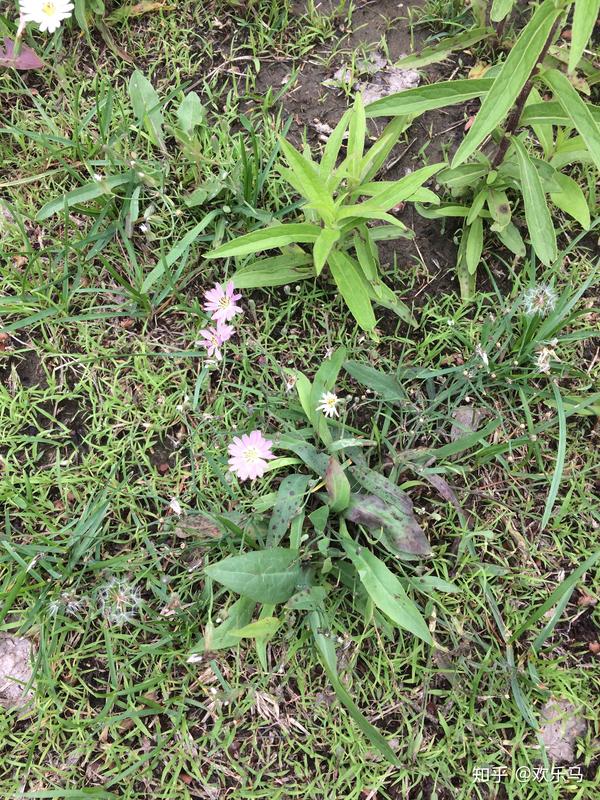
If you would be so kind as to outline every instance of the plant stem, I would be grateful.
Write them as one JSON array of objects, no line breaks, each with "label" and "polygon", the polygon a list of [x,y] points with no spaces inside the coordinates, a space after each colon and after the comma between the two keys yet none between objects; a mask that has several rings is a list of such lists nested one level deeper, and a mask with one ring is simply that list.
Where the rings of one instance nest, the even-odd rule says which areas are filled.
[{"label": "plant stem", "polygon": [[544,45],[539,57],[538,62],[532,71],[530,76],[523,87],[508,118],[505,128],[504,134],[492,162],[492,168],[496,169],[500,164],[504,158],[510,143],[510,138],[516,130],[525,104],[533,86],[533,79],[537,73],[540,65],[543,61],[554,38],[558,25],[559,19],[554,24]]}]

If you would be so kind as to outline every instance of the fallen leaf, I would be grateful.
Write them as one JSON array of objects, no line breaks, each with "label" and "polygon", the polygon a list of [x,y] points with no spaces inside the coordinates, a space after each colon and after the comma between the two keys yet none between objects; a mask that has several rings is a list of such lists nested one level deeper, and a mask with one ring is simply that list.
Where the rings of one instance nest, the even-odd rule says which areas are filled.
[{"label": "fallen leaf", "polygon": [[353,494],[350,505],[345,513],[345,518],[354,523],[363,525],[371,531],[390,551],[396,555],[400,552],[423,556],[429,555],[431,551],[430,545],[412,510],[412,503],[406,495],[407,504],[390,503],[375,495],[365,494]]},{"label": "fallen leaf", "polygon": [[114,11],[108,18],[108,22],[119,22],[148,13],[161,10],[173,10],[176,6],[155,0],[141,0],[141,2],[124,6]]},{"label": "fallen leaf", "polygon": [[31,642],[26,638],[0,633],[0,706],[7,708],[22,708],[30,702],[33,696],[32,690],[25,691],[27,685],[31,679],[33,674],[31,665],[32,647]]},{"label": "fallen leaf", "polygon": [[42,61],[33,49],[23,44],[18,55],[14,55],[14,42],[6,36],[3,41],[3,45],[0,45],[0,67],[11,67],[23,71],[33,69],[39,69],[45,66],[44,62]]},{"label": "fallen leaf", "polygon": [[540,735],[550,761],[572,763],[575,757],[574,745],[577,738],[585,734],[587,726],[585,719],[579,714],[575,706],[567,700],[550,699],[542,709],[541,714],[544,721],[540,728]]},{"label": "fallen leaf", "polygon": [[180,517],[174,532],[178,538],[190,538],[192,537],[206,539],[212,539],[219,538],[222,534],[221,530],[210,518],[203,515],[196,515],[188,514]]},{"label": "fallen leaf", "polygon": [[454,411],[453,416],[454,421],[450,433],[450,438],[453,442],[466,435],[477,430],[485,415],[485,411],[472,406],[465,405],[459,407]]}]

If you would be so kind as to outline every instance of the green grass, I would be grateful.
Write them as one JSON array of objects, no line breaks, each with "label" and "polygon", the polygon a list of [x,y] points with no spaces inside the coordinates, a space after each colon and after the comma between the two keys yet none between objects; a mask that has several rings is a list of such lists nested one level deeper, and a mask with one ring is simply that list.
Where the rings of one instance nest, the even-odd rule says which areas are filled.
[{"label": "green grass", "polygon": [[[247,295],[243,317],[219,367],[207,367],[197,341],[205,320],[201,293],[223,275],[223,265],[205,264],[200,255],[217,242],[281,215],[293,204],[270,164],[277,156],[277,135],[290,123],[274,101],[256,93],[257,60],[272,54],[299,62],[334,38],[334,18],[315,7],[302,19],[285,2],[222,3],[198,10],[198,3],[129,20],[112,31],[120,46],[144,66],[164,104],[167,155],[159,151],[136,122],[126,93],[130,66],[102,46],[90,50],[83,35],[64,32],[61,65],[36,77],[0,74],[3,101],[0,188],[8,212],[0,229],[2,273],[0,311],[8,338],[0,355],[0,622],[2,631],[26,636],[36,645],[33,713],[0,712],[0,797],[212,798],[469,798],[593,798],[598,790],[598,668],[580,625],[600,627],[599,610],[576,605],[582,590],[595,597],[599,565],[588,570],[559,619],[547,613],[511,645],[509,640],[572,571],[597,550],[598,512],[592,418],[566,412],[566,435],[560,432],[552,380],[535,372],[537,344],[556,337],[554,373],[564,394],[585,398],[598,388],[597,313],[593,309],[594,266],[582,249],[566,255],[562,269],[537,276],[571,298],[586,278],[592,287],[551,335],[519,345],[518,328],[508,310],[533,281],[533,266],[506,266],[502,291],[493,284],[500,262],[489,260],[488,289],[468,308],[452,293],[420,294],[419,331],[409,334],[399,321],[382,317],[378,343],[358,331],[325,279]],[[255,507],[278,487],[278,474],[269,474],[253,488],[241,487],[227,474],[227,445],[235,434],[257,428],[275,435],[298,424],[298,402],[284,387],[292,366],[311,375],[340,342],[354,359],[391,375],[404,368],[432,369],[430,377],[399,372],[409,403],[390,404],[343,373],[336,391],[346,397],[344,424],[372,439],[371,464],[384,466],[410,494],[435,552],[416,572],[455,582],[459,593],[418,596],[437,646],[373,623],[347,595],[333,590],[329,602],[342,679],[367,717],[383,731],[400,758],[393,767],[372,749],[334,697],[300,615],[282,610],[283,625],[268,649],[268,671],[264,671],[251,645],[189,659],[208,621],[226,613],[230,595],[205,579],[202,567],[240,549],[241,537],[214,524],[215,515],[230,514],[252,536],[262,521]],[[589,726],[576,751],[585,779],[558,784],[517,781],[516,768],[538,763],[539,745],[529,722],[551,695],[565,697],[583,708]],[[398,457],[405,450],[446,446],[454,409],[470,399],[500,425],[475,446],[427,465],[455,488],[464,512],[459,512]],[[128,169],[133,158],[139,172],[137,201],[124,191],[72,206],[38,223],[34,218],[44,203],[93,180]],[[191,159],[172,136],[178,101],[194,83],[208,112]],[[400,252],[387,277],[408,298],[428,281],[423,267]],[[209,212],[215,212],[192,248],[147,287],[153,268]],[[483,765],[507,768],[500,784],[475,782],[472,770]],[[171,500],[179,501],[184,514],[214,520],[192,531],[181,530]],[[218,193],[195,208],[184,202],[194,189],[217,179]],[[554,626],[536,654],[531,645],[548,621]],[[489,352],[490,370],[479,366],[477,344]],[[556,503],[545,511],[555,474]],[[124,598],[113,596],[117,579]]]}]

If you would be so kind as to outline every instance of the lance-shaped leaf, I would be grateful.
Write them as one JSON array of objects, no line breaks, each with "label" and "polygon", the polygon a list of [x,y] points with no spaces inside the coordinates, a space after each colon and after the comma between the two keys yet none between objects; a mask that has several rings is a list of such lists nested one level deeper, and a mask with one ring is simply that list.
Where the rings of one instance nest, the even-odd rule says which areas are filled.
[{"label": "lance-shaped leaf", "polygon": [[415,603],[409,598],[399,580],[384,563],[366,548],[359,547],[349,538],[342,538],[342,545],[358,573],[361,582],[375,605],[400,628],[407,630],[427,643],[432,645],[432,638],[426,623]]},{"label": "lance-shaped leaf", "polygon": [[514,0],[493,0],[492,7],[490,13],[490,18],[492,22],[499,22],[506,18],[511,11],[514,4]]},{"label": "lance-shaped leaf", "polygon": [[432,552],[428,541],[412,510],[412,503],[408,499],[408,504],[388,503],[375,495],[362,494],[358,493],[352,495],[350,504],[345,514],[346,519],[357,524],[364,525],[372,533],[377,536],[390,552],[396,555],[403,553],[419,556],[427,556]]},{"label": "lance-shaped leaf", "polygon": [[36,216],[36,221],[43,221],[51,216],[64,210],[65,206],[70,209],[74,205],[96,199],[104,195],[110,195],[113,190],[130,182],[132,178],[132,172],[109,176],[103,180],[90,182],[59,197],[49,201],[42,207]]},{"label": "lance-shaped leaf", "polygon": [[231,278],[236,288],[241,289],[286,285],[316,276],[313,264],[313,256],[308,253],[294,253],[294,254],[275,256],[254,261],[239,268]]},{"label": "lance-shaped leaf", "polygon": [[284,139],[280,137],[280,146],[290,167],[294,180],[287,172],[285,176],[294,186],[309,202],[312,207],[328,222],[333,221],[335,209],[333,200],[329,192],[325,181],[321,176],[315,164],[308,158],[302,155],[290,144]]},{"label": "lance-shaped leaf", "polygon": [[472,154],[483,141],[505,118],[532,72],[548,38],[555,22],[562,13],[562,8],[557,8],[552,0],[544,0],[521,33],[500,70],[484,100],[472,126],[457,151],[452,162],[453,167],[460,165]]},{"label": "lance-shaped leaf", "polygon": [[458,50],[465,50],[480,41],[492,35],[493,31],[490,27],[477,27],[456,35],[444,38],[436,45],[426,47],[418,53],[401,58],[394,66],[400,69],[406,69],[421,68],[425,66],[443,61],[451,54]]},{"label": "lance-shaped leaf", "polygon": [[331,250],[340,237],[340,230],[332,228],[324,227],[313,247],[314,268],[316,275],[320,274],[329,256]]},{"label": "lance-shaped leaf", "polygon": [[517,154],[521,183],[521,191],[523,196],[526,221],[532,245],[538,257],[546,266],[550,266],[557,257],[556,235],[538,172],[523,144],[518,138],[513,137],[513,145]]},{"label": "lance-shaped leaf", "polygon": [[543,72],[542,78],[552,91],[556,99],[560,104],[583,139],[598,170],[600,170],[600,127],[588,107],[583,101],[571,83],[565,75],[557,70],[553,69]]},{"label": "lance-shaped leaf", "polygon": [[325,475],[325,484],[329,500],[330,508],[332,512],[337,513],[344,511],[348,506],[350,502],[350,484],[340,463],[334,457],[330,457]]},{"label": "lance-shaped leaf", "polygon": [[232,632],[243,627],[249,623],[257,602],[246,597],[241,597],[228,608],[226,619],[216,627],[210,621],[205,628],[204,637],[194,646],[192,653],[218,650],[233,647],[239,644],[239,637]]},{"label": "lance-shaped leaf", "polygon": [[301,568],[299,562],[298,551],[284,548],[273,548],[260,551],[253,551],[242,555],[229,557],[205,568],[205,574],[232,591],[258,602],[273,604],[285,602],[292,596],[301,577]]},{"label": "lance-shaped leaf", "polygon": [[329,264],[333,278],[350,311],[361,328],[368,331],[373,330],[376,323],[375,317],[369,296],[363,285],[364,278],[361,273],[359,265],[345,254],[334,250],[330,253]]},{"label": "lance-shaped leaf", "polygon": [[465,247],[465,258],[468,271],[471,275],[475,273],[480,262],[483,248],[483,219],[478,215],[471,225],[468,225],[466,231],[463,235],[467,236]]},{"label": "lance-shaped leaf", "polygon": [[600,12],[600,0],[575,0],[575,8],[573,18],[571,42],[569,56],[568,69],[571,73],[574,71],[583,55],[584,50],[592,34],[595,24],[597,23]]},{"label": "lance-shaped leaf", "polygon": [[203,255],[205,259],[223,258],[235,256],[242,256],[277,248],[296,243],[315,243],[321,231],[321,226],[309,223],[291,223],[287,224],[279,224],[238,237]]},{"label": "lance-shaped leaf", "polygon": [[452,105],[464,103],[469,100],[486,95],[494,82],[492,78],[473,79],[465,79],[435,83],[427,86],[411,89],[379,99],[366,107],[366,116],[370,118],[384,116],[418,115],[427,111]]},{"label": "lance-shaped leaf", "polygon": [[132,73],[129,83],[129,94],[134,112],[139,123],[144,125],[153,144],[164,148],[163,126],[164,121],[160,106],[160,99],[151,83],[138,69]]},{"label": "lance-shaped leaf", "polygon": [[269,527],[266,542],[268,547],[273,547],[279,544],[290,526],[292,521],[302,510],[304,496],[311,476],[299,474],[292,474],[285,477],[278,488],[277,497],[269,522]]},{"label": "lance-shaped leaf", "polygon": [[555,205],[578,221],[584,229],[588,229],[590,225],[590,213],[587,201],[580,186],[575,180],[568,176],[561,173],[556,173],[556,179],[561,187],[561,192],[550,193],[550,198]]}]

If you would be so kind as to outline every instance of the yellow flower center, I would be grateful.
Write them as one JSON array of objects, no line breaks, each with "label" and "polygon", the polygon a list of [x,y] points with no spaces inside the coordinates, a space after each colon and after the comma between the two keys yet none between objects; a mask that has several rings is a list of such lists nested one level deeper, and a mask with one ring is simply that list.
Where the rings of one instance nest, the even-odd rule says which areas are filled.
[{"label": "yellow flower center", "polygon": [[221,309],[225,309],[229,308],[231,302],[229,297],[225,296],[221,296],[223,297],[219,298],[218,304]]},{"label": "yellow flower center", "polygon": [[55,3],[49,0],[42,5],[42,10],[46,15],[51,16],[55,14],[56,10]]},{"label": "yellow flower center", "polygon": [[248,447],[244,452],[244,459],[248,462],[252,462],[260,458],[259,454],[256,448],[252,447]]}]

